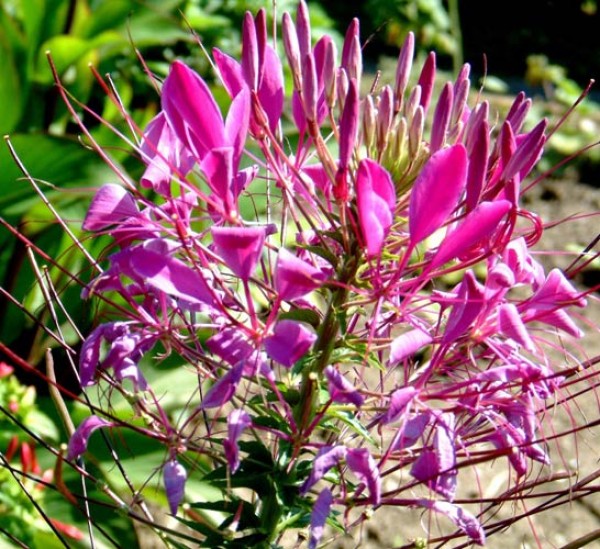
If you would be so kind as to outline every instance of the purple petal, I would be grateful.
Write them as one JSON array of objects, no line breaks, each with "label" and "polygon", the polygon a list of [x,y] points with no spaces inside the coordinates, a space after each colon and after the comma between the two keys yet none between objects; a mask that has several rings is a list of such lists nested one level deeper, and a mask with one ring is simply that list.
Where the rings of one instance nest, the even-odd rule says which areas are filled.
[{"label": "purple petal", "polygon": [[71,437],[68,444],[67,460],[72,460],[82,455],[87,449],[89,439],[93,432],[100,428],[113,426],[114,423],[105,420],[97,416],[93,415],[85,419],[77,428]]},{"label": "purple petal", "polygon": [[246,281],[251,277],[261,256],[266,234],[265,229],[260,227],[213,227],[212,232],[213,238],[217,251],[227,265],[237,276]]},{"label": "purple petal", "polygon": [[270,358],[287,367],[293,366],[300,358],[306,354],[315,341],[317,337],[315,333],[307,328],[303,323],[290,320],[281,320],[276,324],[272,335],[265,338],[264,343],[265,349]]},{"label": "purple petal", "polygon": [[281,300],[291,300],[299,298],[322,285],[325,278],[324,272],[303,260],[298,258],[284,248],[281,248],[278,254],[275,277],[275,286]]},{"label": "purple petal", "polygon": [[535,346],[528,332],[516,306],[512,303],[504,303],[499,306],[498,311],[498,328],[503,334],[512,339],[522,346],[527,350],[531,352],[535,351]]},{"label": "purple petal", "polygon": [[224,53],[217,48],[213,48],[213,57],[221,78],[221,80],[231,98],[236,96],[244,86],[244,81],[240,64],[232,57]]},{"label": "purple petal", "polygon": [[300,494],[303,496],[309,491],[311,487],[319,481],[330,469],[339,463],[346,456],[348,449],[344,446],[339,445],[337,446],[326,446],[320,449],[313,461],[312,469],[309,476],[300,488]]},{"label": "purple petal", "polygon": [[225,456],[229,465],[232,474],[236,472],[240,465],[239,456],[238,441],[243,431],[251,425],[252,421],[249,415],[244,411],[240,409],[234,409],[229,415],[227,420],[228,426],[228,436],[223,442]]},{"label": "purple petal", "polygon": [[369,159],[365,159],[360,162],[357,175],[356,187],[357,203],[359,222],[363,239],[366,245],[368,255],[373,257],[380,254],[382,247],[393,221],[396,198],[394,186],[390,174],[376,162]]},{"label": "purple petal", "polygon": [[422,169],[412,188],[409,207],[409,228],[412,244],[416,245],[429,236],[443,225],[455,209],[466,185],[468,160],[465,146],[458,144],[434,153]]},{"label": "purple petal", "polygon": [[407,386],[396,390],[391,395],[388,409],[382,419],[383,424],[388,424],[397,420],[406,409],[409,404],[415,399],[419,392],[418,390],[411,386]]},{"label": "purple petal", "polygon": [[261,105],[267,116],[271,131],[275,132],[283,111],[284,99],[284,88],[283,71],[280,58],[270,45],[266,45],[265,52],[264,65],[259,88],[258,95]]},{"label": "purple petal", "polygon": [[234,175],[238,171],[241,157],[246,142],[250,118],[250,93],[247,88],[243,88],[232,101],[225,122],[224,132],[227,145],[232,147],[233,151],[232,163]]},{"label": "purple petal", "polygon": [[203,399],[200,405],[201,409],[213,408],[222,406],[231,400],[243,375],[244,367],[244,363],[242,362],[232,368],[212,386]]},{"label": "purple petal", "polygon": [[413,464],[409,473],[433,490],[449,500],[453,499],[456,491],[457,479],[455,444],[455,437],[454,418],[453,414],[446,413],[439,416],[435,429],[432,449],[425,449]]},{"label": "purple petal", "polygon": [[453,305],[447,321],[444,334],[442,340],[443,344],[451,343],[467,331],[478,316],[483,308],[485,301],[485,288],[477,281],[473,271],[468,270],[458,288],[456,299]]},{"label": "purple petal", "polygon": [[493,232],[497,230],[503,217],[509,212],[512,206],[508,200],[498,200],[493,202],[482,202],[471,212],[465,218],[456,228],[447,235],[439,247],[438,251],[430,263],[430,268],[434,269],[464,253],[482,241],[488,241]]},{"label": "purple petal", "polygon": [[170,510],[173,515],[177,515],[177,509],[184,496],[185,489],[185,485],[187,478],[187,474],[185,469],[177,460],[173,459],[165,464],[163,468],[163,477],[166,494]]},{"label": "purple petal", "polygon": [[332,399],[334,402],[354,404],[357,407],[363,406],[364,398],[352,383],[345,379],[339,371],[332,366],[327,366],[324,371],[325,374],[328,380],[328,389]]},{"label": "purple petal", "polygon": [[538,310],[549,310],[574,305],[580,307],[585,307],[587,302],[582,293],[575,289],[571,283],[559,269],[553,268],[542,285],[531,298],[528,303],[529,306]]},{"label": "purple petal", "polygon": [[224,125],[223,118],[210,90],[202,78],[185,64],[180,61],[175,61],[171,66],[171,70],[163,85],[162,94],[162,106],[169,121],[177,136],[195,155],[199,162],[210,150],[226,145]]},{"label": "purple petal", "polygon": [[381,480],[379,470],[375,461],[367,448],[356,448],[354,449],[348,449],[346,457],[347,465],[358,478],[367,485],[370,495],[372,505],[378,505],[381,501]]},{"label": "purple petal", "polygon": [[324,527],[333,502],[333,497],[329,489],[325,488],[320,493],[316,500],[311,513],[310,528],[309,549],[316,549],[321,538],[324,532]]},{"label": "purple petal", "polygon": [[355,147],[358,134],[359,108],[359,98],[356,81],[351,79],[348,92],[345,100],[339,130],[340,136],[339,151],[339,164],[342,169],[347,168],[350,162]]},{"label": "purple petal", "polygon": [[458,506],[449,502],[429,500],[424,499],[419,501],[420,505],[428,509],[435,511],[444,515],[448,518],[472,540],[479,545],[485,545],[486,538],[485,533],[480,523],[472,514]]},{"label": "purple petal", "polygon": [[216,355],[233,366],[246,359],[254,352],[254,348],[246,335],[243,331],[236,328],[225,328],[218,331],[206,341],[206,345],[210,352]]},{"label": "purple petal", "polygon": [[104,184],[96,193],[91,203],[81,228],[90,231],[98,231],[127,219],[138,216],[139,211],[132,195],[124,188],[118,185],[112,184]]},{"label": "purple petal", "polygon": [[390,347],[389,366],[393,366],[406,359],[412,356],[433,341],[432,337],[423,330],[416,328],[405,333],[397,337],[391,342]]},{"label": "purple petal", "polygon": [[147,284],[172,296],[183,299],[189,303],[196,303],[213,304],[212,295],[205,280],[198,272],[179,260],[154,250],[147,246],[143,246],[131,250],[129,261],[131,267],[136,274],[144,279]]}]

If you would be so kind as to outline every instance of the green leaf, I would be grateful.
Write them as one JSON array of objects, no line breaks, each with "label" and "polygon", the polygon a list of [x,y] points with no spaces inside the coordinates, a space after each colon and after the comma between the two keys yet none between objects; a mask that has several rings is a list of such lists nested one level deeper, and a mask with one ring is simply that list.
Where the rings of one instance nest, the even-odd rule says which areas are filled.
[{"label": "green leaf", "polygon": [[[11,142],[21,161],[26,167],[32,177],[49,182],[56,187],[61,188],[97,185],[117,178],[98,156],[85,149],[76,140],[39,134],[29,135],[16,134],[11,137]],[[3,146],[0,149],[0,216],[9,220],[15,220],[22,216],[30,207],[39,202],[40,198],[17,166],[7,147]],[[57,191],[44,187],[49,198],[58,195]]]},{"label": "green leaf", "polygon": [[13,23],[0,7],[0,122],[0,134],[5,134],[14,130],[20,120],[23,106],[22,83],[22,76],[19,72],[17,53],[19,48],[18,37]]}]

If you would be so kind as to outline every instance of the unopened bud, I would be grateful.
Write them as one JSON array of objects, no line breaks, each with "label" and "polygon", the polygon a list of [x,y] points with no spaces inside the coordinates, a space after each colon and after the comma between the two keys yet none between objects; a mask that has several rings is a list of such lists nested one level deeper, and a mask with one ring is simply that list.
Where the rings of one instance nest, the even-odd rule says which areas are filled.
[{"label": "unopened bud", "polygon": [[431,133],[431,153],[435,152],[444,146],[450,118],[453,99],[453,88],[451,83],[446,83],[440,95],[434,114]]},{"label": "unopened bud", "polygon": [[422,106],[418,106],[411,121],[409,132],[409,139],[408,143],[409,149],[409,156],[414,159],[417,155],[421,146],[424,127],[424,111]]},{"label": "unopened bud", "polygon": [[300,62],[300,51],[296,29],[289,13],[285,12],[282,19],[282,30],[284,49],[286,53],[294,82],[294,86],[297,91],[301,91],[302,87],[302,80]]},{"label": "unopened bud", "polygon": [[420,86],[422,91],[421,100],[421,104],[426,114],[427,113],[433,90],[436,72],[436,57],[434,52],[431,52],[426,59],[424,64],[417,84]]},{"label": "unopened bud", "polygon": [[308,54],[303,58],[302,69],[302,99],[305,116],[310,121],[315,121],[317,115],[318,85],[315,62],[312,54]]},{"label": "unopened bud", "polygon": [[311,53],[311,33],[310,20],[307,6],[304,0],[301,0],[298,5],[296,15],[296,26],[299,48],[301,58],[304,59],[307,55]]},{"label": "unopened bud", "polygon": [[409,32],[401,49],[398,60],[396,72],[395,91],[396,100],[395,111],[399,112],[402,107],[403,97],[409,80],[414,54],[414,34]]}]

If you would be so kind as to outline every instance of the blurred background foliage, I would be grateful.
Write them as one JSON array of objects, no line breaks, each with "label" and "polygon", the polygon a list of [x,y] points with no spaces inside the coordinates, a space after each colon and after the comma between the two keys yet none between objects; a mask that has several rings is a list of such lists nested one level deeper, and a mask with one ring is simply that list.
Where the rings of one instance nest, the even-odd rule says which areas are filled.
[{"label": "blurred background foliage", "polygon": [[[142,172],[141,162],[107,124],[115,127],[133,141],[139,138],[94,78],[90,65],[113,82],[125,110],[130,114],[133,125],[142,129],[160,108],[159,96],[149,72],[161,80],[173,59],[180,58],[210,79],[214,77],[207,57],[202,51],[216,46],[233,55],[239,55],[241,22],[246,9],[255,12],[263,6],[278,19],[284,10],[294,11],[297,0],[54,0],[0,0],[0,135],[8,135],[16,153],[78,239],[97,257],[108,243],[102,238],[89,239],[79,228],[94,186],[119,179],[92,150],[60,98],[47,58],[49,51],[61,80],[75,99],[74,106],[97,142],[110,153],[117,167],[135,178]],[[498,109],[507,108],[510,94],[523,89],[537,97],[535,118],[545,115],[556,121],[577,98],[589,79],[600,76],[600,16],[594,0],[528,0],[526,11],[522,0],[494,3],[471,0],[365,0],[357,3],[334,0],[309,0],[314,38],[332,31],[340,42],[351,17],[359,16],[368,68],[385,67],[385,58],[395,58],[408,30],[415,31],[420,59],[432,48],[439,53],[439,68],[448,71],[464,60],[472,65],[475,88],[485,79],[486,91]],[[42,368],[44,350],[57,345],[41,326],[48,325],[56,329],[36,282],[36,275],[25,245],[10,232],[8,225],[16,228],[48,257],[37,261],[47,264],[48,280],[83,333],[88,333],[97,311],[79,298],[79,287],[70,280],[69,272],[89,279],[89,266],[3,145],[0,153],[0,269],[0,343],[34,367]],[[28,435],[6,414],[0,414],[0,453],[15,434],[25,443],[37,435],[52,444],[62,442],[52,405],[47,398],[35,398],[28,385],[46,386],[38,377],[19,374],[20,384],[10,374],[0,378],[0,404],[22,401],[23,390],[29,395],[22,420],[32,434]],[[556,161],[597,140],[600,133],[600,106],[589,99],[551,140]],[[0,529],[36,536],[48,530],[45,521],[31,519],[28,513],[12,514],[8,524],[0,523]],[[0,467],[0,511],[23,507],[23,492]],[[577,176],[598,183],[600,160],[597,150],[577,160]],[[59,381],[73,391],[78,389],[65,360],[56,350]],[[67,342],[76,348],[80,340],[63,314],[59,314],[59,326]],[[132,534],[124,518],[114,527],[129,539]],[[43,466],[52,467],[52,455],[39,455]],[[10,356],[0,350],[0,361],[15,365]],[[6,294],[14,295],[28,315],[13,304]],[[84,529],[80,517],[69,515],[70,521]],[[58,495],[47,494],[48,501],[62,501]]]}]

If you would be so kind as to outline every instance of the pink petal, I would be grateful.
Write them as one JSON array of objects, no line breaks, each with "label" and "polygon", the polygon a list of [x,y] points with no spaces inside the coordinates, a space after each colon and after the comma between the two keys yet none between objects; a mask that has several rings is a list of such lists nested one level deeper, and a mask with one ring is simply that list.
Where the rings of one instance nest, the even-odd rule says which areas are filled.
[{"label": "pink petal", "polygon": [[575,289],[571,283],[565,276],[561,270],[554,268],[550,272],[542,285],[530,299],[528,305],[538,310],[549,310],[574,305],[580,307],[585,307],[587,302],[582,293]]},{"label": "pink petal", "polygon": [[225,122],[224,128],[226,144],[232,147],[233,151],[232,161],[233,173],[237,173],[244,148],[246,142],[250,118],[250,93],[247,88],[243,88],[236,96],[231,103]]},{"label": "pink petal", "polygon": [[455,437],[454,418],[453,414],[445,413],[439,418],[434,432],[433,448],[423,450],[418,459],[414,462],[410,472],[412,476],[449,500],[453,499],[456,491],[457,479],[455,444]]},{"label": "pink petal", "polygon": [[422,169],[412,188],[409,207],[409,228],[412,245],[416,245],[440,228],[449,218],[456,208],[466,184],[467,170],[468,161],[465,147],[461,143],[434,153]]},{"label": "pink petal", "polygon": [[397,420],[403,413],[411,402],[415,399],[419,392],[418,390],[411,386],[408,386],[395,390],[390,397],[390,402],[387,410],[382,419],[383,424],[388,424]]},{"label": "pink petal", "polygon": [[266,234],[264,228],[256,227],[213,227],[212,230],[213,239],[218,253],[232,271],[243,280],[247,281],[252,275],[261,256]]},{"label": "pink petal", "polygon": [[262,107],[266,114],[269,122],[269,126],[272,132],[275,132],[283,111],[284,99],[284,90],[283,71],[280,58],[270,45],[267,45],[265,49],[264,65],[258,92],[258,96]]},{"label": "pink petal", "polygon": [[310,489],[316,483],[333,467],[339,463],[346,456],[348,449],[344,446],[339,445],[337,446],[326,446],[320,449],[313,461],[312,468],[309,476],[300,488],[300,494],[305,495]]},{"label": "pink petal", "polygon": [[244,86],[244,81],[240,64],[232,57],[226,54],[217,48],[213,48],[213,57],[221,78],[221,80],[231,98],[235,97]]},{"label": "pink petal", "polygon": [[460,225],[446,236],[430,264],[430,268],[434,269],[464,253],[482,241],[487,241],[496,229],[497,230],[503,217],[510,211],[512,204],[506,200],[499,200],[492,202],[482,202],[471,212],[465,218]]},{"label": "pink petal", "polygon": [[535,346],[528,332],[516,306],[512,303],[504,303],[499,306],[498,311],[498,328],[504,335],[512,339],[522,346],[531,353],[535,350]]},{"label": "pink petal", "polygon": [[81,228],[90,231],[96,231],[101,230],[127,219],[138,216],[139,211],[132,195],[124,188],[118,185],[112,184],[104,184],[96,193],[91,203]]},{"label": "pink petal", "polygon": [[241,362],[232,368],[221,378],[213,385],[204,397],[200,405],[201,409],[220,407],[229,402],[232,398],[242,377],[245,363]]},{"label": "pink petal", "polygon": [[478,316],[484,306],[485,300],[485,289],[477,280],[472,271],[468,270],[465,274],[463,280],[459,285],[457,295],[448,318],[442,340],[443,344],[451,343],[467,331]]},{"label": "pink petal", "polygon": [[366,245],[368,255],[373,257],[380,254],[382,247],[393,221],[396,198],[394,186],[390,174],[375,161],[368,159],[363,159],[359,165],[356,184],[357,203],[359,223],[363,239]]}]

